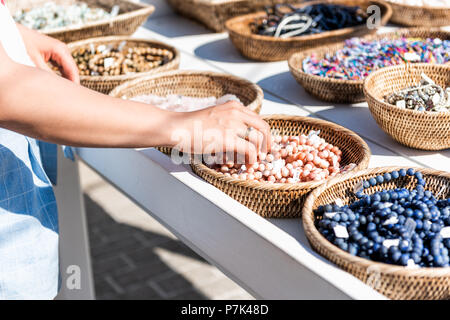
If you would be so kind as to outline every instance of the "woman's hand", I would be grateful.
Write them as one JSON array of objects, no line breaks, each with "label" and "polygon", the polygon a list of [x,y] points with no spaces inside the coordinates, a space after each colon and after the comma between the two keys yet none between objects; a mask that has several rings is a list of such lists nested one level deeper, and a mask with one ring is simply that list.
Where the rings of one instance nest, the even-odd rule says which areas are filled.
[{"label": "woman's hand", "polygon": [[238,163],[248,163],[253,164],[257,159],[258,152],[266,152],[270,150],[271,142],[271,134],[269,125],[264,121],[254,112],[246,108],[242,104],[235,102],[229,102],[225,104],[190,113],[180,113],[174,117],[178,118],[172,122],[171,137],[171,145],[182,151],[199,154],[211,154],[222,155],[223,153],[236,155]]},{"label": "woman's hand", "polygon": [[62,75],[66,78],[78,84],[79,82],[79,70],[67,46],[62,42],[56,39],[44,35],[19,24],[17,25],[22,36],[29,56],[38,68],[48,71],[53,72],[47,63],[50,61],[58,66]]}]

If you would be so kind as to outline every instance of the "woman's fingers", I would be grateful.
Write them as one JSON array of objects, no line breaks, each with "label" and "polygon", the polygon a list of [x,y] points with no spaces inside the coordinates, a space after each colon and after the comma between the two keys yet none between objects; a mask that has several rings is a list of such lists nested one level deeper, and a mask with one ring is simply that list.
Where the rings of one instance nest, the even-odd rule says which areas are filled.
[{"label": "woman's fingers", "polygon": [[251,110],[242,105],[243,104],[233,101],[228,103],[224,104],[235,110],[239,110],[241,114],[240,117],[244,122],[248,126],[258,130],[263,134],[264,140],[264,152],[270,151],[271,143],[271,130],[269,124],[263,120],[260,116]]},{"label": "woman's fingers", "polygon": [[247,126],[251,127],[259,131],[263,136],[264,152],[266,152],[270,151],[271,143],[271,131],[270,127],[267,122],[266,122],[261,118],[258,115],[254,114],[252,115],[245,112],[243,112],[243,120]]},{"label": "woman's fingers", "polygon": [[37,56],[32,59],[35,64],[36,67],[42,70],[50,72],[53,72],[50,67],[49,67],[44,59],[40,56]]},{"label": "woman's fingers", "polygon": [[55,47],[53,53],[52,51],[51,60],[54,61],[58,65],[63,76],[67,79],[79,84],[80,81],[79,76],[79,71],[77,66],[69,50],[65,44],[61,43]]},{"label": "woman's fingers", "polygon": [[251,143],[255,145],[257,152],[266,152],[265,149],[266,149],[264,145],[264,136],[262,132],[251,127],[245,127],[244,131],[239,133],[238,135],[243,139],[247,140]]}]

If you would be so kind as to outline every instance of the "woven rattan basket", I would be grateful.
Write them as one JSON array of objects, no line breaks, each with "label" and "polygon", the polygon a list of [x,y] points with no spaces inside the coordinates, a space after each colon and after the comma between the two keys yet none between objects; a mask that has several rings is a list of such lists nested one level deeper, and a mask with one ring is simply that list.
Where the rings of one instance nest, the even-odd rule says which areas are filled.
[{"label": "woven rattan basket", "polygon": [[267,5],[273,5],[279,3],[295,3],[302,2],[302,0],[167,0],[176,12],[193,19],[201,23],[207,27],[217,32],[221,32],[225,30],[225,22],[229,19],[241,15],[257,11],[262,9]]},{"label": "woven rattan basket", "polygon": [[[256,113],[260,112],[263,96],[263,92],[259,86],[241,78],[225,74],[202,71],[174,71],[161,74],[142,77],[135,80],[124,83],[113,90],[109,95],[120,98],[131,98],[139,95],[150,94],[161,96],[166,96],[172,94],[202,98],[211,96],[220,97],[226,94],[231,94],[236,95],[245,106]],[[171,148],[163,147],[158,149],[164,153],[170,155],[171,153]]]},{"label": "woven rattan basket", "polygon": [[446,26],[450,24],[450,7],[427,7],[407,5],[403,4],[397,3],[387,0],[393,10],[393,14],[391,18],[391,22],[397,24],[410,27],[433,27]]},{"label": "woven rattan basket", "polygon": [[[111,19],[86,24],[82,26],[64,27],[43,32],[45,34],[51,36],[67,43],[71,42],[95,37],[115,35],[115,36],[124,35],[130,35],[134,33],[138,27],[142,25],[154,11],[154,6],[125,0],[82,0],[90,7],[98,7],[110,12],[114,5],[118,5],[120,8],[119,15]],[[22,9],[26,10],[35,7],[40,6],[49,1],[47,0],[7,0],[8,6],[12,14]],[[71,4],[77,2],[76,0],[51,0],[55,3],[65,5]]]},{"label": "woven rattan basket", "polygon": [[[303,211],[303,226],[307,237],[314,250],[332,262],[386,296],[392,299],[450,299],[450,268],[432,268],[408,269],[404,267],[375,262],[352,255],[335,246],[320,234],[315,225],[315,220],[321,217],[316,217],[313,211],[321,205],[332,203],[339,197],[346,204],[355,200],[353,189],[361,180],[365,180],[380,174],[401,169],[397,167],[387,167],[383,168],[369,169],[359,172],[349,173],[340,177],[330,180],[328,184],[322,186],[313,191],[307,199]],[[450,194],[450,173],[428,169],[415,169],[423,173],[426,184],[425,189],[437,193],[441,192],[440,198],[448,198]],[[401,186],[412,190],[415,186],[415,180],[411,177],[407,177],[402,180],[398,179],[367,189],[365,194],[371,194],[382,189],[394,189]]]},{"label": "woven rattan basket", "polygon": [[412,65],[408,64],[381,69],[371,74],[366,80],[364,84],[364,91],[371,113],[380,127],[393,138],[397,141],[409,147],[425,150],[441,150],[450,148],[450,112],[425,112],[399,108],[383,101],[385,96],[399,90],[415,85],[420,81],[422,72],[430,77],[439,85],[445,88],[450,87],[450,65],[414,64]]},{"label": "woven rattan basket", "polygon": [[[328,78],[314,75],[304,72],[302,64],[304,59],[310,55],[315,54],[317,58],[321,59],[327,54],[333,54],[344,47],[346,43],[342,43],[317,47],[317,48],[297,53],[291,56],[288,61],[289,67],[292,74],[299,84],[302,85],[307,92],[321,100],[330,102],[341,103],[352,103],[361,102],[365,100],[363,89],[364,80],[347,80]],[[446,32],[438,29],[419,29],[400,29],[394,32],[385,34],[367,36],[364,38],[374,40],[388,37],[391,38],[405,36],[405,37],[430,38],[439,38],[442,40],[450,40],[450,32]]]},{"label": "woven rattan basket", "polygon": [[72,52],[77,49],[82,48],[90,49],[92,45],[97,46],[103,44],[117,46],[124,41],[126,41],[125,49],[129,46],[150,47],[170,50],[173,54],[172,60],[167,63],[146,72],[114,76],[88,76],[84,75],[80,76],[80,81],[82,85],[96,91],[107,94],[117,86],[127,81],[140,77],[173,70],[178,69],[180,61],[180,56],[178,51],[176,48],[155,40],[137,39],[123,36],[119,37],[111,36],[113,37],[106,37],[82,40],[83,41],[74,42],[69,44],[69,48]]},{"label": "woven rattan basket", "polygon": [[[203,164],[195,162],[191,165],[195,173],[228,195],[263,217],[272,218],[288,218],[299,217],[306,197],[313,190],[324,183],[321,181],[292,184],[278,184],[262,183],[254,181],[244,181],[225,176],[219,173]],[[270,115],[263,117],[273,129],[277,129],[281,135],[296,135],[307,134],[311,130],[320,130],[320,136],[330,143],[340,148],[343,154],[341,164],[345,166],[353,162],[358,166],[353,170],[359,170],[367,168],[371,154],[369,148],[363,139],[350,130],[330,122],[307,117],[280,115]]]},{"label": "woven rattan basket", "polygon": [[[376,32],[376,29],[368,29],[365,24],[360,26],[325,32],[318,34],[295,37],[285,39],[259,35],[252,33],[250,24],[254,22],[257,18],[265,17],[266,13],[262,11],[252,14],[236,17],[227,21],[226,26],[230,39],[235,46],[244,56],[254,60],[263,61],[278,61],[287,59],[296,52],[324,45],[328,43],[335,43],[351,37],[361,36]],[[371,5],[376,5],[381,8],[382,18],[379,25],[385,25],[391,17],[392,11],[389,5],[381,1],[357,0],[325,0],[308,2],[296,6],[301,7],[322,3],[332,3],[353,6],[359,6],[365,10]]]}]

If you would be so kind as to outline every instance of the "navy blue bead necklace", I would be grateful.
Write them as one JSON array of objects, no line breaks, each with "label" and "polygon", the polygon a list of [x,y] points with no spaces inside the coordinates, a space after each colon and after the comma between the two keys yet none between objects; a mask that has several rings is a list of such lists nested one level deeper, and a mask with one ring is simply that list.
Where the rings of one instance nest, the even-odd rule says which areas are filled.
[{"label": "navy blue bead necklace", "polygon": [[[425,183],[422,173],[411,169],[402,169],[361,181],[354,189],[357,200],[349,205],[329,204],[321,206],[315,211],[316,219],[316,226],[321,234],[329,241],[350,254],[380,262],[411,267],[449,267],[450,231],[450,198],[437,200],[440,195],[424,189]],[[415,189],[398,188],[390,190],[383,190],[370,195],[364,194],[364,190],[395,179],[401,179],[407,177],[414,177],[416,181]]]}]

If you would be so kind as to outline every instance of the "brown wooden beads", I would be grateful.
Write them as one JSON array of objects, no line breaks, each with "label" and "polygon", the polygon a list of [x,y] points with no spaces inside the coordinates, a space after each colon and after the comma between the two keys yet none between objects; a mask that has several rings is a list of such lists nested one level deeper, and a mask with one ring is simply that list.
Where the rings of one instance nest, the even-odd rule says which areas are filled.
[{"label": "brown wooden beads", "polygon": [[71,53],[78,66],[81,75],[90,76],[115,76],[141,72],[146,72],[152,69],[167,63],[173,59],[173,53],[166,49],[147,47],[130,47],[126,48],[126,44],[124,42],[115,47],[104,45],[100,45],[95,48],[92,44],[91,48],[79,48]]}]

